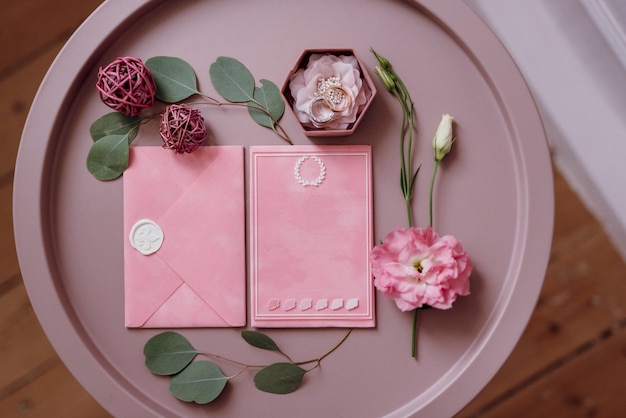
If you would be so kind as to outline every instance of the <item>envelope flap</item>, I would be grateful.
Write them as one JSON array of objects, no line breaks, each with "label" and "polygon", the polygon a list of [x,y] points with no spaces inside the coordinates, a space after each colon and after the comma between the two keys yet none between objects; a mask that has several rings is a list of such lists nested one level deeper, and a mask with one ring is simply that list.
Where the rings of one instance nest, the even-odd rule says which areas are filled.
[{"label": "envelope flap", "polygon": [[[126,220],[132,224],[141,218],[156,219],[168,210],[172,202],[177,200],[186,187],[184,181],[190,181],[199,175],[188,170],[181,170],[180,163],[169,153],[159,147],[130,147],[130,163],[124,174],[124,215]],[[177,175],[169,175],[174,171]]]},{"label": "envelope flap", "polygon": [[172,296],[167,299],[152,315],[148,321],[143,325],[147,327],[158,327],[164,323],[175,323],[185,327],[202,327],[207,323],[222,324],[225,326],[236,326],[241,324],[231,322],[221,316],[201,298],[194,292],[192,288],[183,283]]},{"label": "envelope flap", "polygon": [[191,289],[228,322],[234,321],[241,316],[242,296],[245,296],[245,215],[243,201],[243,153],[240,147],[220,147],[214,149],[211,156],[205,160],[205,169],[163,216],[158,221],[166,237],[159,254],[184,280]]},{"label": "envelope flap", "polygon": [[164,301],[171,297],[183,283],[183,282],[156,253],[146,257],[133,249],[125,254],[125,295],[133,295],[132,299],[127,297],[125,306],[126,326],[131,327],[141,327],[160,307]]}]

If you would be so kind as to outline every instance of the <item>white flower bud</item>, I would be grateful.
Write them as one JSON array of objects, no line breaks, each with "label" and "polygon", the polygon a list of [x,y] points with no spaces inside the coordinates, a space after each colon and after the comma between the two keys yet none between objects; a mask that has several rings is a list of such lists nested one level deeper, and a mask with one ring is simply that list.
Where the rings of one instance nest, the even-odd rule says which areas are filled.
[{"label": "white flower bud", "polygon": [[454,140],[452,136],[452,125],[453,117],[448,114],[443,114],[441,121],[437,129],[435,136],[433,140],[433,147],[435,154],[435,161],[441,161],[447,153],[449,153],[451,149]]}]

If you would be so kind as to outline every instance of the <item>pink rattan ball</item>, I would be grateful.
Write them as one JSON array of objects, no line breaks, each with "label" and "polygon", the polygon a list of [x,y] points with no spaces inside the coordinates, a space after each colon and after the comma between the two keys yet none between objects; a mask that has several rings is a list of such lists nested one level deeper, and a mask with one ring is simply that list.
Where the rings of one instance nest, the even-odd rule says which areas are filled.
[{"label": "pink rattan ball", "polygon": [[99,92],[101,100],[109,107],[126,115],[133,116],[137,116],[143,109],[151,107],[155,101],[156,87],[152,73],[140,59],[132,57],[119,57],[108,65],[99,69],[96,86]]},{"label": "pink rattan ball", "polygon": [[197,149],[207,137],[207,130],[203,119],[199,111],[184,104],[172,104],[167,107],[161,117],[160,134],[163,140],[163,147],[174,150],[178,153],[190,153]]}]

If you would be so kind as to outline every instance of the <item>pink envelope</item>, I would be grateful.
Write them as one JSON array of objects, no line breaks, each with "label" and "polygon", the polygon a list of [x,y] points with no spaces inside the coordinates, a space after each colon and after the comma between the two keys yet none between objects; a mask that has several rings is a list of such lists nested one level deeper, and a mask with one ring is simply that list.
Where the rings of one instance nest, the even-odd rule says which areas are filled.
[{"label": "pink envelope", "polygon": [[[123,176],[124,186],[124,224],[125,322],[127,327],[159,328],[170,327],[229,327],[246,326],[245,228],[243,146],[211,146],[199,148],[191,154],[180,155],[159,147],[131,147],[130,164]],[[150,245],[158,250],[147,255]],[[159,227],[164,236],[159,238]]]},{"label": "pink envelope", "polygon": [[250,299],[252,325],[258,327],[373,327],[375,323],[374,293],[369,262],[369,253],[372,247],[372,201],[371,150],[370,146],[260,146],[250,148]]}]

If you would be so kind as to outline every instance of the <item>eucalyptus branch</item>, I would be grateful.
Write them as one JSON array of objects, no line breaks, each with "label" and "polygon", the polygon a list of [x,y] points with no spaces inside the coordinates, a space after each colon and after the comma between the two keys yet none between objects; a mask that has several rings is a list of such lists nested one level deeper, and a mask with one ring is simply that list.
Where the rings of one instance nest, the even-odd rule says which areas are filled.
[{"label": "eucalyptus branch", "polygon": [[292,140],[284,129],[268,110],[262,104],[255,101],[245,102],[223,102],[206,95],[199,93],[201,97],[211,100],[210,102],[195,102],[195,104],[212,105],[220,107],[223,106],[229,106],[251,108],[259,111],[263,113],[271,120],[272,124],[270,128],[276,135],[289,144],[293,145]]},{"label": "eucalyptus branch", "polygon": [[[285,353],[277,349],[272,350],[283,356],[291,363],[295,365],[304,365],[312,363],[320,364],[322,360],[339,348],[348,337],[352,331],[350,328],[339,341],[323,354],[319,357],[303,361],[295,362]],[[267,367],[271,364],[248,364],[217,354],[205,352],[198,352],[197,354],[235,365],[247,368],[262,368]]]},{"label": "eucalyptus branch", "polygon": [[[349,329],[341,339],[322,355],[314,359],[301,362],[295,362],[279,348],[277,344],[269,337],[261,332],[244,330],[241,334],[244,340],[254,347],[276,352],[285,357],[289,361],[262,365],[258,364],[249,364],[216,354],[197,351],[186,338],[175,332],[163,332],[153,337],[144,345],[145,365],[153,374],[171,376],[172,382],[169,389],[177,398],[188,402],[192,400],[198,402],[198,396],[205,403],[212,402],[222,391],[226,382],[239,376],[249,369],[260,369],[254,376],[254,383],[259,390],[271,393],[284,394],[293,392],[299,387],[305,374],[319,367],[324,359],[340,347],[353,330]],[[204,356],[240,367],[232,376],[225,376],[216,364],[209,361],[194,361],[198,355]],[[214,395],[210,399],[204,398],[202,394],[208,391]],[[312,367],[305,369],[299,366],[314,363]]]},{"label": "eucalyptus branch", "polygon": [[221,355],[212,353],[204,352],[200,352],[197,354],[202,355],[211,358],[238,366],[241,366],[247,368],[262,368],[267,366],[266,364],[264,365],[259,365],[249,364],[237,361]]}]

